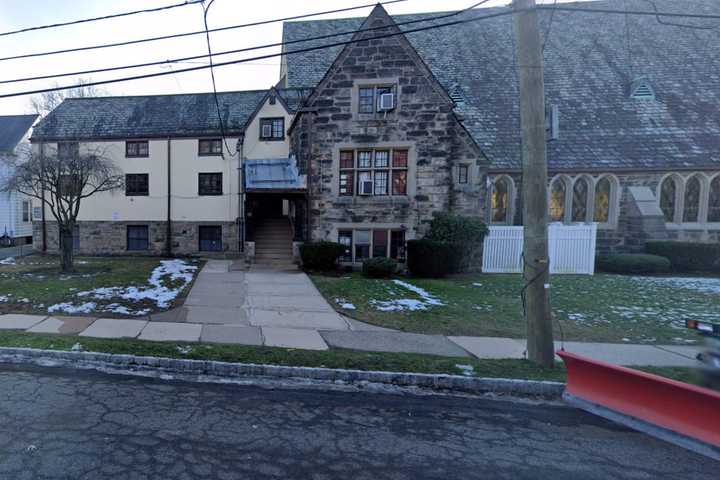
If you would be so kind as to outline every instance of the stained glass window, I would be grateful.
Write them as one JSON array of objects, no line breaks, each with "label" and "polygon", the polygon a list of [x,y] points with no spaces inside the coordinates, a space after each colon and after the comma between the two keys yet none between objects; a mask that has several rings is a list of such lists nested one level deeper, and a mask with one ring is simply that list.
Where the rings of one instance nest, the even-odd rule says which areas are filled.
[{"label": "stained glass window", "polygon": [[505,178],[501,178],[495,181],[493,188],[491,201],[492,205],[492,222],[507,222],[509,199],[509,191],[508,180]]},{"label": "stained glass window", "polygon": [[581,177],[575,180],[573,188],[572,215],[572,222],[585,222],[587,218],[588,195],[589,189],[587,179]]},{"label": "stained glass window", "polygon": [[660,207],[667,222],[673,222],[675,218],[676,194],[677,190],[676,179],[673,177],[667,177],[662,181],[660,192]]},{"label": "stained glass window", "polygon": [[714,178],[710,184],[709,199],[708,218],[708,222],[720,222],[720,174]]},{"label": "stained glass window", "polygon": [[565,210],[566,188],[565,182],[561,179],[557,179],[552,184],[550,196],[550,217],[551,221],[563,221],[565,216]]},{"label": "stained glass window", "polygon": [[597,182],[595,190],[594,207],[594,221],[596,222],[605,223],[609,221],[610,206],[611,188],[610,178],[604,177]]},{"label": "stained glass window", "polygon": [[699,178],[697,176],[693,176],[687,181],[684,195],[683,218],[683,222],[688,222],[692,223],[699,221],[699,210],[701,186]]}]

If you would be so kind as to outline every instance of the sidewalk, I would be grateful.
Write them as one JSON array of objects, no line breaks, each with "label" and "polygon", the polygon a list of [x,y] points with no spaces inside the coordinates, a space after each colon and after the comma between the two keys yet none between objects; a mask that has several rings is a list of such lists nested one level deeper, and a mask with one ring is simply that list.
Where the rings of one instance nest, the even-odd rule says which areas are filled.
[{"label": "sidewalk", "polygon": [[[73,334],[88,337],[111,338],[136,338],[142,340],[177,342],[197,342],[265,346],[318,350],[341,348],[365,351],[417,353],[457,357],[475,357],[479,359],[521,359],[525,357],[525,340],[508,338],[439,336],[400,332],[366,324],[339,315],[326,301],[303,272],[249,271],[230,271],[231,260],[210,260],[198,276],[183,306],[173,310],[136,319],[119,319],[10,314],[0,316],[0,329],[24,330],[33,333]],[[614,364],[654,366],[697,366],[695,358],[701,347],[671,345],[663,346],[623,344],[564,342],[565,350]]]}]

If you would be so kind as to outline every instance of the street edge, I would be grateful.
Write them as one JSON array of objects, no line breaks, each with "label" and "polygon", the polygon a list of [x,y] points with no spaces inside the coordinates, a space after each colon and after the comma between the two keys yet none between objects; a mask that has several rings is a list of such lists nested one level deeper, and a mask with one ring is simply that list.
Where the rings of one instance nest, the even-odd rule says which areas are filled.
[{"label": "street edge", "polygon": [[560,382],[496,378],[467,377],[458,375],[413,373],[340,369],[236,363],[207,360],[177,359],[173,358],[92,352],[70,351],[9,347],[0,347],[0,363],[30,363],[47,366],[61,366],[96,370],[119,369],[132,373],[141,370],[180,374],[186,376],[210,376],[223,379],[238,379],[251,377],[292,380],[293,379],[356,385],[379,384],[471,394],[494,394],[524,397],[531,397],[548,400],[561,400],[566,384]]}]

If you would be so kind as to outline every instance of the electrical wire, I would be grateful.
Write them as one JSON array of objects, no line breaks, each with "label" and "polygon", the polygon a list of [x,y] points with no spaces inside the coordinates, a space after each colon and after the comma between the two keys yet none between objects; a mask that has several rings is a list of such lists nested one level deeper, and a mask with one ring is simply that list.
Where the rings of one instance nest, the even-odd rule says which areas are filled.
[{"label": "electrical wire", "polygon": [[[510,10],[491,14],[478,16],[472,18],[400,31],[364,38],[360,40],[354,39],[283,52],[263,55],[218,63],[214,63],[214,67],[240,64],[258,60],[285,56],[352,44],[357,42],[387,38],[391,37],[463,24],[471,22],[511,15],[521,10],[513,11]],[[173,73],[165,71],[98,81],[85,82],[81,84],[77,84],[2,94],[0,94],[0,98],[7,98],[76,88],[109,84],[168,75]],[[201,65],[201,66],[176,69],[174,73],[181,73],[207,69],[210,65]]]},{"label": "electrical wire", "polygon": [[[37,76],[0,80],[0,84],[22,82],[70,76],[76,76],[113,71],[185,62],[193,60],[208,58],[208,54],[203,54],[186,57],[112,67]],[[213,53],[214,57],[276,47],[283,47],[289,45],[357,34],[358,33],[387,29],[387,26],[379,26],[345,31],[293,40],[224,51]],[[488,2],[490,0],[482,0],[462,10],[450,13],[419,19],[401,22],[397,22],[395,26],[402,26],[433,21],[456,16],[471,10],[476,7]],[[213,32],[212,28],[207,32]]]},{"label": "electrical wire", "polygon": [[[43,52],[24,54],[5,57],[1,57],[0,61],[12,60],[68,53],[136,44],[183,37],[196,35],[205,34],[205,30],[199,30],[197,31],[131,40],[120,42],[72,48]],[[311,13],[280,18],[215,28],[210,30],[211,33],[268,24],[329,14],[338,13],[366,8],[375,6],[377,3],[358,5],[357,6]],[[409,0],[389,0],[379,4],[384,5],[407,1]],[[203,3],[199,0],[192,3]]]},{"label": "electrical wire", "polygon": [[128,16],[145,13],[149,13],[167,10],[190,5],[201,2],[201,0],[190,1],[186,1],[176,4],[152,8],[113,14],[97,17],[83,19],[65,22],[39,26],[23,28],[17,30],[4,32],[0,33],[0,37],[45,29],[54,28],[109,19]]},{"label": "electrical wire", "polygon": [[[224,124],[217,93],[216,81],[214,71],[213,57],[212,53],[209,29],[207,19],[208,13],[215,0],[210,0],[208,4],[202,3],[203,11],[203,19],[206,35],[206,41],[208,54],[207,57],[210,65],[208,65],[211,77],[214,102],[216,106],[221,137],[223,141],[224,146],[231,158],[235,156],[228,143],[225,133]],[[221,154],[224,160],[225,155],[222,151]]]},{"label": "electrical wire", "polygon": [[[553,9],[551,12],[549,22],[543,38],[543,42],[542,44],[541,51],[544,55],[545,48],[548,42],[550,33],[552,28],[553,21],[556,9]],[[557,6],[557,0],[554,0],[553,6]]]}]

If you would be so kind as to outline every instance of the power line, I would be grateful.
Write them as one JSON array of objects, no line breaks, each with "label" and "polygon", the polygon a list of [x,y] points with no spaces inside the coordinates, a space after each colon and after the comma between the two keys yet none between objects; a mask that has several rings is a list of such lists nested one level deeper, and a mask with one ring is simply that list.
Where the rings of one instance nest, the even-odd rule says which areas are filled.
[{"label": "power line", "polygon": [[60,23],[24,28],[0,33],[0,37],[44,29],[54,28],[78,24],[103,20],[134,15],[144,13],[149,13],[172,9],[198,3],[202,0],[188,1],[183,1],[185,2],[165,6],[127,12],[77,20]]},{"label": "power line", "polygon": [[[0,61],[12,60],[44,56],[83,51],[129,45],[183,37],[196,35],[205,34],[206,30],[197,30],[199,31],[188,32],[119,42],[72,48],[43,52],[17,55],[5,57],[0,57]],[[328,14],[338,13],[366,8],[375,6],[378,3],[371,3],[352,7],[324,11],[269,20],[265,20],[254,22],[210,29],[210,33],[280,22]],[[408,0],[389,0],[379,4],[384,5],[407,1]],[[191,3],[202,3],[202,0],[198,0]]]},{"label": "power line", "polygon": [[[547,45],[552,27],[554,16],[556,10],[554,8],[551,12],[550,17],[547,28],[545,32],[541,49],[541,52],[544,53],[546,45]],[[554,0],[553,5],[553,7],[557,5],[557,0]]]},{"label": "power line", "polygon": [[[208,54],[192,56],[137,64],[71,72],[30,77],[26,77],[4,80],[0,80],[0,84],[13,83],[71,76],[76,76],[113,71],[136,68],[186,62],[191,60],[204,59],[208,59]],[[381,30],[388,27],[385,26],[361,29],[349,30],[335,33],[303,38],[284,42],[280,42],[213,53],[212,55],[216,57],[218,56],[264,49],[320,40],[357,34],[357,33]],[[482,0],[462,10],[446,14],[401,22],[397,22],[395,26],[403,26],[412,24],[429,22],[459,15],[471,10],[489,1],[490,0]],[[212,28],[207,31],[212,32]]]},{"label": "power line", "polygon": [[678,13],[654,11],[628,10],[600,8],[584,8],[564,7],[559,5],[553,6],[547,6],[539,5],[535,7],[538,10],[550,10],[554,9],[558,11],[589,13],[618,14],[622,15],[627,14],[642,16],[681,18],[710,19],[716,19],[720,20],[720,14],[704,14],[682,13]]},{"label": "power line", "polygon": [[[228,144],[225,134],[224,125],[217,93],[216,82],[214,72],[213,58],[207,17],[209,11],[215,0],[210,0],[206,7],[203,1],[203,19],[206,35],[207,50],[208,52],[209,67],[212,83],[213,95],[214,101],[216,106],[221,136],[225,147],[232,159],[234,155]],[[224,158],[224,151],[220,153]]]},{"label": "power line", "polygon": [[[482,20],[510,15],[528,10],[519,9],[514,11],[508,10],[471,18],[422,27],[364,38],[358,40],[354,39],[290,51],[263,55],[219,63],[215,63],[213,67],[218,67],[245,63],[253,61],[319,50],[356,43],[362,41],[380,39],[462,24]],[[172,72],[156,72],[152,73],[118,78],[106,80],[87,82],[80,84],[53,87],[5,94],[1,94],[0,98],[7,98],[19,96],[71,89],[75,88],[101,85],[164,76]],[[209,68],[209,64],[200,66],[176,69],[174,73],[180,73],[203,70]],[[483,4],[490,0],[483,0]]]}]

